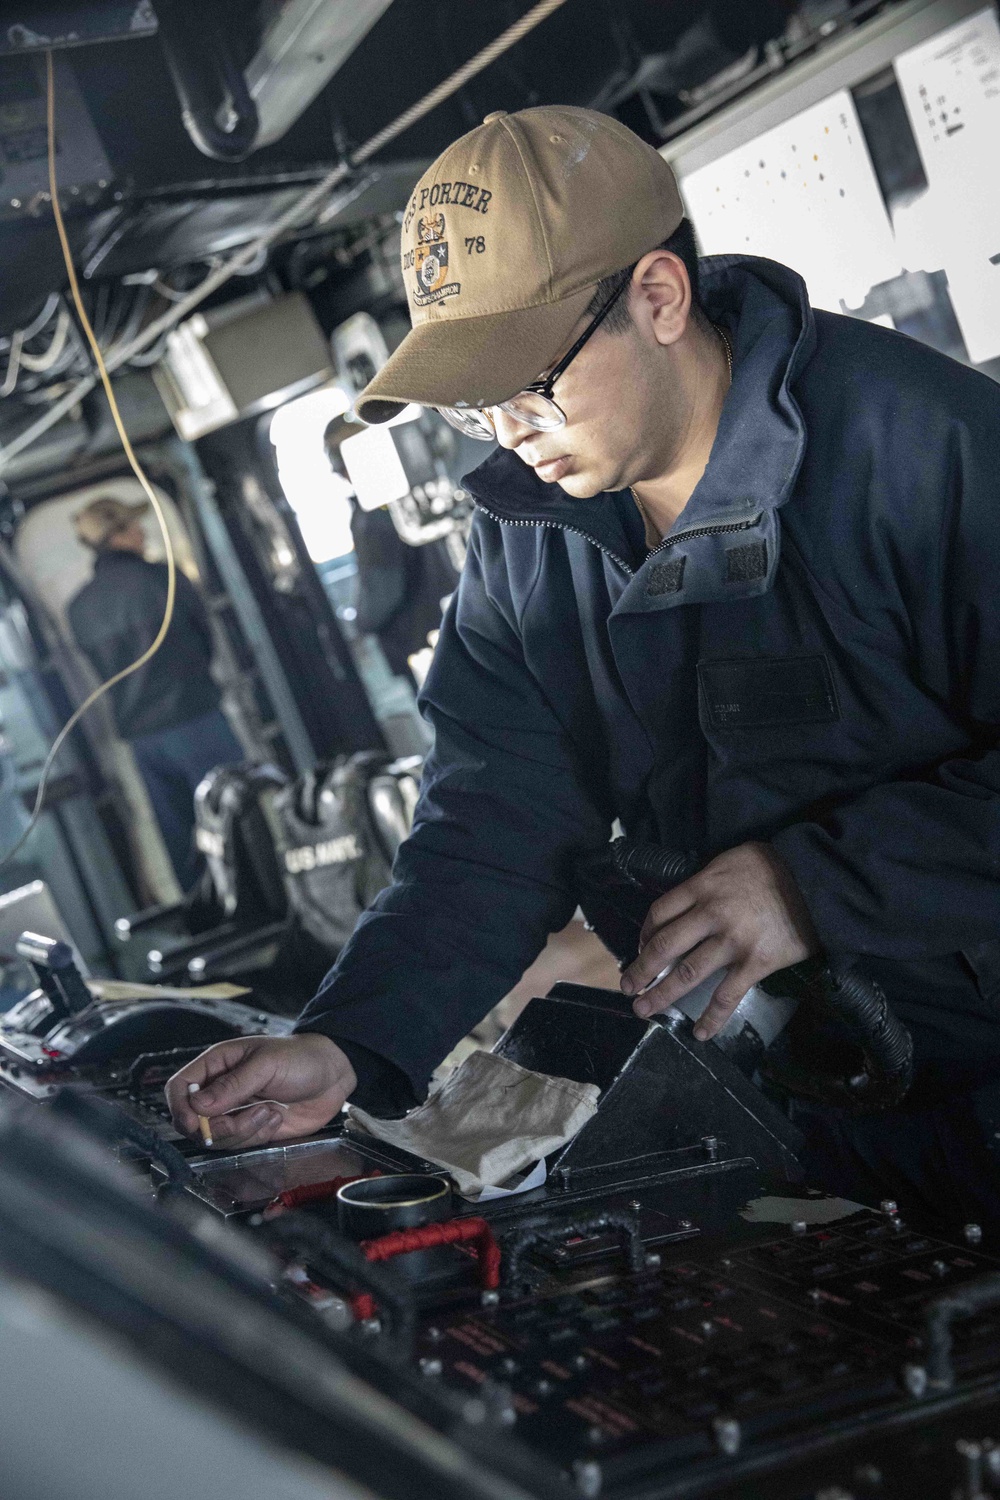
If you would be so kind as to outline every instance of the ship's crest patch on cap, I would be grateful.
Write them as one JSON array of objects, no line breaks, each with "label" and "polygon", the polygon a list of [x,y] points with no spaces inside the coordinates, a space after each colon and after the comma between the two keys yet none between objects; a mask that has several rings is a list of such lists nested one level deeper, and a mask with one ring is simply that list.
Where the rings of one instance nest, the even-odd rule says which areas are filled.
[{"label": "ship's crest patch on cap", "polygon": [[446,238],[446,221],[443,211],[417,218],[417,243],[414,256],[415,286],[412,299],[416,306],[424,306],[460,292],[462,283],[455,281],[449,282],[449,244]]}]

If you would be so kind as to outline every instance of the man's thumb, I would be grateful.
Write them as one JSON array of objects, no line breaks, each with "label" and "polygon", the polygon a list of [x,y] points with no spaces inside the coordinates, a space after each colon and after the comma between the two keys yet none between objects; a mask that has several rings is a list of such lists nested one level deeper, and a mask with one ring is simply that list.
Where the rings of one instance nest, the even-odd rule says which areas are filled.
[{"label": "man's thumb", "polygon": [[189,1105],[196,1113],[210,1117],[219,1115],[264,1095],[273,1070],[256,1054],[251,1054],[203,1087],[195,1087],[193,1093],[189,1085]]}]

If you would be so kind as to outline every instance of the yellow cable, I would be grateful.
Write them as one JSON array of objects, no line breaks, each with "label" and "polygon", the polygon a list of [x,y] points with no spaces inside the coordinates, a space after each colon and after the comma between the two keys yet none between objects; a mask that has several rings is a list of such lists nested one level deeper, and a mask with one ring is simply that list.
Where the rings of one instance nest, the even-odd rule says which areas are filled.
[{"label": "yellow cable", "polygon": [[54,218],[74,303],[94,357],[117,431],[130,466],[150,503],[159,526],[164,545],[168,574],[164,615],[154,641],[136,660],[92,691],[73,713],[57,735],[43,765],[33,809],[27,826],[13,847],[0,858],[0,869],[9,862],[23,846],[36,824],[43,808],[45,792],[55,759],[70,733],[94,704],[115,685],[145,666],[162,646],[173,618],[176,592],[176,562],[165,516],[158,497],[134,452],[123,422],[102,353],[84,306],[59,203],[55,161],[55,98],[53,52],[47,50],[47,78],[48,180]]}]

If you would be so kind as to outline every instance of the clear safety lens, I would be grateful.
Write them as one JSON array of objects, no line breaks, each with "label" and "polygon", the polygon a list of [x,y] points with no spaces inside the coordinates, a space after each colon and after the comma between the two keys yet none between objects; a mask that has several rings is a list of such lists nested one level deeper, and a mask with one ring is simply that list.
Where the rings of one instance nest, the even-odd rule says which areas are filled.
[{"label": "clear safety lens", "polygon": [[486,413],[475,408],[436,407],[437,412],[455,429],[466,436],[483,441],[494,441],[496,437],[494,426]]},{"label": "clear safety lens", "polygon": [[[565,424],[565,416],[553,400],[541,393],[527,390],[499,404],[499,409],[504,411],[516,421],[540,431],[556,430]],[[491,409],[438,407],[438,411],[450,425],[467,436],[486,441],[494,441],[496,434]]]},{"label": "clear safety lens", "polygon": [[500,404],[501,408],[516,420],[540,431],[554,430],[565,425],[565,416],[556,403],[544,394],[527,390]]}]

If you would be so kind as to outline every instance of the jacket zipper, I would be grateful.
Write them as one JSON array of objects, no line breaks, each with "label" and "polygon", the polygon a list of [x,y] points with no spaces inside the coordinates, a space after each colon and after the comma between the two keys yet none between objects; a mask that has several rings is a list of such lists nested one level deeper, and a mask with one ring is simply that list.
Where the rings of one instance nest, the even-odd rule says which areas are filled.
[{"label": "jacket zipper", "polygon": [[565,524],[547,520],[529,521],[503,518],[488,510],[477,501],[478,508],[487,516],[502,525],[525,527],[545,527],[575,534],[592,544],[624,570],[629,577],[634,577],[633,571],[626,562],[588,534],[579,529]]},{"label": "jacket zipper", "polygon": [[738,532],[753,528],[762,520],[763,511],[755,517],[747,521],[736,523],[730,523],[693,529],[663,539],[657,547],[652,549],[649,554],[651,556],[679,542],[711,535]]},{"label": "jacket zipper", "polygon": [[[502,525],[525,527],[546,527],[579,535],[597,548],[623,569],[630,578],[636,575],[627,563],[591,536],[578,528],[548,520],[529,521],[503,518],[488,510],[477,501],[477,506],[491,519]],[[693,529],[663,539],[657,547],[650,550],[649,557],[679,542],[711,535],[739,532],[750,529],[758,525],[762,517],[762,511],[754,518],[743,522],[722,524]]]}]

